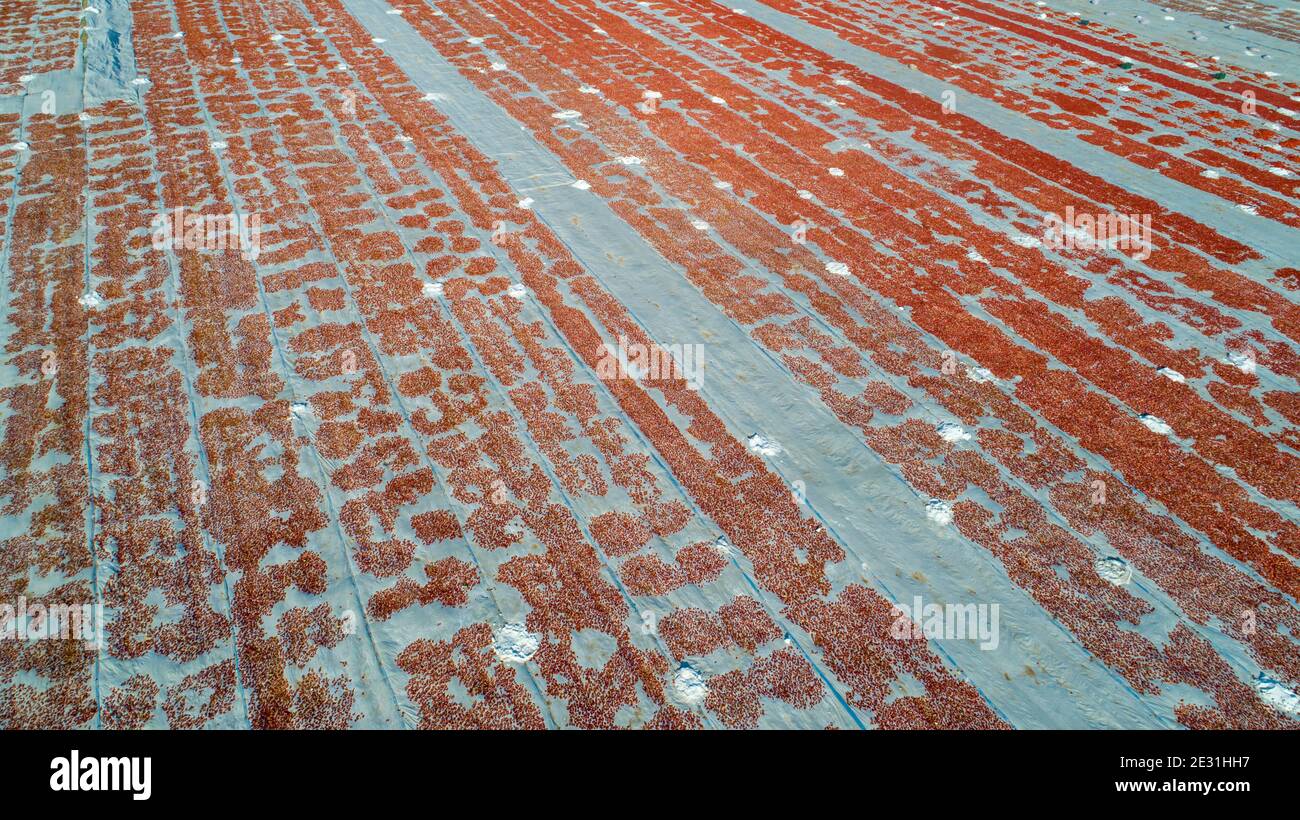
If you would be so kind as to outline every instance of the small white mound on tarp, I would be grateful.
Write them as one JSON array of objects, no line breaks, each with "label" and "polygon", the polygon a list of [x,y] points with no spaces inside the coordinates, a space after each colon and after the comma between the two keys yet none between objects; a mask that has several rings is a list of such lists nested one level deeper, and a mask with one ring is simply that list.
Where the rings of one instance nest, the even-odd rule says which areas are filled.
[{"label": "small white mound on tarp", "polygon": [[708,693],[708,689],[703,677],[689,665],[684,664],[675,672],[673,680],[673,693],[677,701],[685,706],[696,707],[703,705]]},{"label": "small white mound on tarp", "polygon": [[1236,367],[1246,374],[1251,374],[1255,372],[1256,368],[1256,361],[1253,351],[1245,350],[1238,351],[1230,351],[1227,358],[1228,363]]},{"label": "small white mound on tarp", "polygon": [[726,536],[720,536],[713,542],[714,549],[723,557],[727,559],[733,557],[735,549]]},{"label": "small white mound on tarp", "polygon": [[1124,586],[1132,581],[1132,569],[1128,562],[1117,556],[1109,556],[1096,559],[1094,564],[1095,572],[1106,582],[1116,586]]},{"label": "small white mound on tarp", "polygon": [[1173,435],[1173,428],[1167,423],[1158,417],[1148,413],[1144,413],[1139,416],[1140,421],[1151,431],[1162,435]]},{"label": "small white mound on tarp", "polygon": [[950,421],[945,421],[938,425],[937,430],[941,438],[948,442],[953,443],[970,440],[972,437],[961,424]]},{"label": "small white mound on tarp", "polygon": [[1278,711],[1290,715],[1300,715],[1300,696],[1294,691],[1286,687],[1280,682],[1264,673],[1260,673],[1255,680],[1256,690],[1262,700]]},{"label": "small white mound on tarp", "polygon": [[940,499],[932,499],[926,503],[926,516],[932,521],[941,525],[947,525],[952,523],[953,519],[953,511],[950,503]]},{"label": "small white mound on tarp", "polygon": [[753,453],[765,456],[773,456],[781,453],[781,448],[779,444],[761,434],[755,433],[747,438],[748,449]]},{"label": "small white mound on tarp", "polygon": [[494,632],[493,649],[498,658],[507,663],[525,663],[530,660],[537,651],[540,645],[540,636],[534,633],[530,633],[523,624],[515,623],[505,624]]}]

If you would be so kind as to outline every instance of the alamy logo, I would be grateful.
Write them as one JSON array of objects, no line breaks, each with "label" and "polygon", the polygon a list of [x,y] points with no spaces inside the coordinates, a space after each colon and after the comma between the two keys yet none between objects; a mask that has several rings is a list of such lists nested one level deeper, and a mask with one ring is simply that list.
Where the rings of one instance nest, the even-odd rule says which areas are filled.
[{"label": "alamy logo", "polygon": [[151,221],[152,233],[152,245],[155,250],[215,250],[238,249],[245,260],[255,260],[260,253],[260,214],[219,214],[187,213],[184,208],[178,206],[169,213],[157,213]]},{"label": "alamy logo", "polygon": [[132,799],[137,801],[148,800],[151,795],[151,758],[125,757],[81,757],[79,751],[74,748],[68,757],[55,757],[49,765],[53,773],[50,778],[51,791],[126,791],[132,793]]},{"label": "alamy logo", "polygon": [[704,353],[702,344],[671,344],[663,346],[632,343],[620,335],[617,346],[603,343],[598,347],[596,353],[600,358],[596,366],[597,376],[603,380],[625,379],[640,380],[684,380],[690,390],[698,390],[702,383]]},{"label": "alamy logo", "polygon": [[1152,241],[1151,214],[1077,213],[1073,206],[1067,206],[1063,215],[1051,213],[1045,215],[1043,221],[1045,246],[1054,249],[1094,251],[1099,248],[1134,250],[1133,259],[1146,260],[1151,254],[1153,248]]},{"label": "alamy logo", "polygon": [[92,648],[103,645],[103,631],[104,619],[102,603],[84,604],[45,603],[38,601],[30,602],[20,595],[15,606],[0,603],[0,640],[38,641],[43,640],[80,640]]},{"label": "alamy logo", "polygon": [[891,637],[898,640],[940,639],[957,640],[979,640],[981,650],[996,650],[1000,641],[999,632],[1000,604],[947,604],[923,603],[922,596],[915,596],[911,607],[904,603],[893,604],[895,619],[890,631]]}]

